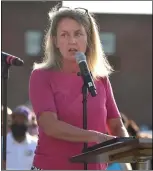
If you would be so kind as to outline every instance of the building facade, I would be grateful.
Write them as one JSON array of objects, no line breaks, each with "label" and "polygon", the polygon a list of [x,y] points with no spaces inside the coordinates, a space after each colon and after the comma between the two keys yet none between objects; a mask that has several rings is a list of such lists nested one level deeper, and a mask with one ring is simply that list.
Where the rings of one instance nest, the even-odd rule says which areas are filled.
[{"label": "building facade", "polygon": [[[112,85],[116,101],[120,111],[125,114],[130,118],[135,120],[139,124],[145,124],[152,125],[151,116],[152,118],[152,16],[150,15],[110,14],[97,14],[95,16],[99,25],[101,38],[104,45],[104,50],[110,62],[114,67],[115,71],[110,78]],[[53,1],[40,2],[6,2],[2,2],[2,49],[3,51],[17,56],[23,59],[25,64],[24,67],[10,67],[10,76],[8,82],[8,106],[13,108],[17,105],[26,103],[28,100],[28,83],[30,74],[34,61],[40,61],[43,54],[43,49],[41,45],[43,41],[43,36],[49,24],[47,14],[50,8],[54,6],[57,2]]]}]

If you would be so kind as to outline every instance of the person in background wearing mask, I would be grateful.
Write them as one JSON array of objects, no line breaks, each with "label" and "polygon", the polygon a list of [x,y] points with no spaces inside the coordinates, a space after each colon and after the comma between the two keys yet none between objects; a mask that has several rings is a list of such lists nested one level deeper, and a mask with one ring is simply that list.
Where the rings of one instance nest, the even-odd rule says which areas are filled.
[{"label": "person in background wearing mask", "polygon": [[28,107],[23,106],[19,106],[13,111],[12,116],[12,122],[10,126],[10,131],[7,136],[7,151],[6,170],[30,170],[33,160],[35,148],[36,148],[37,140],[37,138],[32,136],[28,133],[28,126],[30,118],[31,112]]}]

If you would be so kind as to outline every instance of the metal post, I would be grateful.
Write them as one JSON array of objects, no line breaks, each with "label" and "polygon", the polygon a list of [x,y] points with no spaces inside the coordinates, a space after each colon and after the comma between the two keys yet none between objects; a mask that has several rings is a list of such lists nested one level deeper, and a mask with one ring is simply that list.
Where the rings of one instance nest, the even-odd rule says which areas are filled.
[{"label": "metal post", "polygon": [[144,158],[140,158],[136,164],[136,169],[139,170],[149,170],[150,169],[149,164],[149,160],[145,160]]}]

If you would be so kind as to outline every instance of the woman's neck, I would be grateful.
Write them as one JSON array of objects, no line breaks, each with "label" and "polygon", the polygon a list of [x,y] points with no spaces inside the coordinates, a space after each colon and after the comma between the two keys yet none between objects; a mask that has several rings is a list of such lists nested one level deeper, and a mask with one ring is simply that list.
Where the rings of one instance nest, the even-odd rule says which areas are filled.
[{"label": "woman's neck", "polygon": [[77,73],[81,70],[79,70],[79,65],[75,62],[77,61],[72,61],[65,59],[63,61],[63,65],[62,69],[64,72],[73,73]]}]

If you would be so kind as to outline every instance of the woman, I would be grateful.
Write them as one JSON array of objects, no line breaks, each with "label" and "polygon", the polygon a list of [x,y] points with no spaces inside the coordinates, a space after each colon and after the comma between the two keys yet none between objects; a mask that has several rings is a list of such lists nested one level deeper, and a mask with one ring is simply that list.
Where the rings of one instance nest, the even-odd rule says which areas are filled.
[{"label": "woman", "polygon": [[[35,64],[30,80],[30,99],[37,118],[39,129],[39,139],[34,160],[32,169],[57,170],[83,170],[85,165],[81,164],[72,163],[68,160],[72,156],[81,153],[84,142],[88,143],[88,146],[114,138],[116,136],[128,136],[127,132],[121,120],[120,114],[116,106],[108,76],[111,72],[111,68],[103,54],[96,24],[94,18],[90,15],[86,9],[80,9],[60,8],[56,7],[49,13],[50,21],[50,27],[46,36],[45,47],[45,56],[44,61],[40,64]],[[79,68],[74,56],[77,51],[83,52],[86,55],[89,68],[92,73],[95,83],[98,95],[95,98],[88,94],[88,100],[87,105],[88,111],[87,116],[88,130],[83,130],[83,123],[82,96],[81,90],[83,83],[82,78],[76,75],[79,71]],[[103,164],[88,164],[88,169],[99,170],[106,170],[107,164]],[[111,135],[107,135],[107,125],[108,127]]]}]

